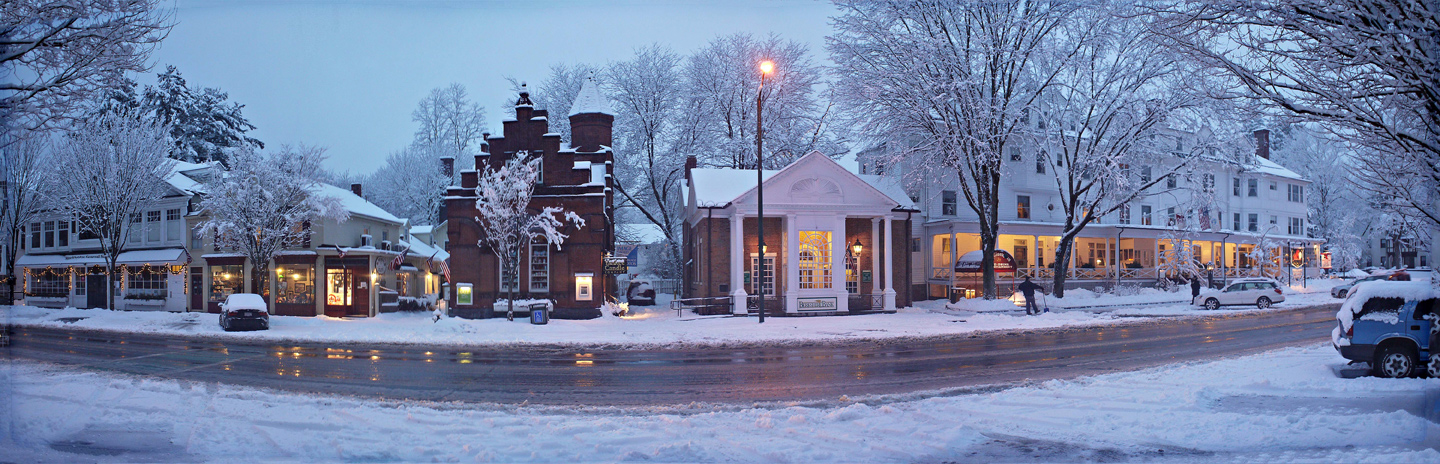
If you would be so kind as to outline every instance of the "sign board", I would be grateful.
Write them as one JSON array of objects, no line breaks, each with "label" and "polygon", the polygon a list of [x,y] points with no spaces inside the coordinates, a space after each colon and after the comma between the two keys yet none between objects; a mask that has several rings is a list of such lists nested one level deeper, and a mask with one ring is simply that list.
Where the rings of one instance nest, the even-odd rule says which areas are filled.
[{"label": "sign board", "polygon": [[1322,252],[1320,255],[1320,268],[1323,269],[1328,270],[1332,268],[1332,257],[1331,252]]},{"label": "sign board", "polygon": [[624,257],[607,257],[604,259],[603,272],[606,275],[621,275],[630,273],[627,261]]},{"label": "sign board", "polygon": [[837,298],[833,297],[821,297],[817,298],[797,298],[797,310],[802,312],[811,311],[838,311],[838,305]]},{"label": "sign board", "polygon": [[861,270],[861,283],[870,283],[873,279],[873,275],[871,270]]},{"label": "sign board", "polygon": [[616,244],[615,249],[614,256],[623,257],[627,261],[627,265],[632,266],[638,266],[639,245],[634,244]]},{"label": "sign board", "polygon": [[1305,262],[1305,257],[1303,249],[1293,249],[1291,255],[1291,266],[1295,268],[1300,268],[1304,266]]},{"label": "sign board", "polygon": [[743,273],[743,281],[745,285],[749,285],[751,282],[751,272],[747,271]]}]

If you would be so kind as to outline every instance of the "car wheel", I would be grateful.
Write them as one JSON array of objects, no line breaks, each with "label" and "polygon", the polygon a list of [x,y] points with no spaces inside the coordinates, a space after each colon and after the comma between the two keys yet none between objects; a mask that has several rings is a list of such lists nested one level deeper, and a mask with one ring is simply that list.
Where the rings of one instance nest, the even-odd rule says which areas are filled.
[{"label": "car wheel", "polygon": [[1345,290],[1341,290],[1339,291],[1338,292],[1338,298],[1344,299],[1347,295],[1347,291]]},{"label": "car wheel", "polygon": [[1374,367],[1375,374],[1380,377],[1389,378],[1401,378],[1410,376],[1417,363],[1417,356],[1413,351],[1403,347],[1393,345],[1385,348],[1378,354]]},{"label": "car wheel", "polygon": [[1204,307],[1209,310],[1214,310],[1218,309],[1220,305],[1218,299],[1212,297],[1207,299],[1204,304]]},{"label": "car wheel", "polygon": [[1268,309],[1271,305],[1271,300],[1267,297],[1263,297],[1257,298],[1256,306],[1260,309]]}]

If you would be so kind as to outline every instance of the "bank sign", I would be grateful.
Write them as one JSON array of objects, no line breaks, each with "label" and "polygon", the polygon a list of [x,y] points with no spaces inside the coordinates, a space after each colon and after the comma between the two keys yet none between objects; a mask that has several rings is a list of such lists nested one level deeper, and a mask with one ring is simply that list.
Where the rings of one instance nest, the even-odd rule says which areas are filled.
[{"label": "bank sign", "polygon": [[827,298],[797,298],[797,310],[802,312],[813,311],[838,311],[837,297],[829,297]]}]

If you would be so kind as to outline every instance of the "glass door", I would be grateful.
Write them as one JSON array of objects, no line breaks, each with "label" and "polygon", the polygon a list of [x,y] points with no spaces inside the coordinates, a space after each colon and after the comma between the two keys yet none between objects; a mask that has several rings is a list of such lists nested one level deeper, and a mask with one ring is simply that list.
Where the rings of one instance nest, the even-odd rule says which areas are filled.
[{"label": "glass door", "polygon": [[350,274],[343,268],[326,268],[326,290],[325,315],[333,317],[341,317],[345,316],[352,301]]}]

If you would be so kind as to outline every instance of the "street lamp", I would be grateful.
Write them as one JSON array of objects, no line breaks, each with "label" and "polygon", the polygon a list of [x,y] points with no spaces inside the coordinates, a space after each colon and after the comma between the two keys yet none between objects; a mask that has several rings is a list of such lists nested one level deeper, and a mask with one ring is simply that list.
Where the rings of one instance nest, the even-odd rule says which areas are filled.
[{"label": "street lamp", "polygon": [[759,323],[763,323],[765,319],[765,290],[764,286],[765,264],[765,258],[764,254],[765,244],[763,220],[763,165],[762,161],[763,145],[763,126],[762,122],[763,108],[763,87],[767,76],[774,71],[774,63],[766,59],[759,64],[760,76],[760,83],[757,92],[757,126],[756,139],[757,151],[756,155],[757,187],[757,233],[759,248],[762,252],[758,260],[761,269],[757,277]]},{"label": "street lamp", "polygon": [[863,246],[858,237],[856,241],[851,247],[851,249],[855,258],[858,260],[861,253],[863,249]]}]

